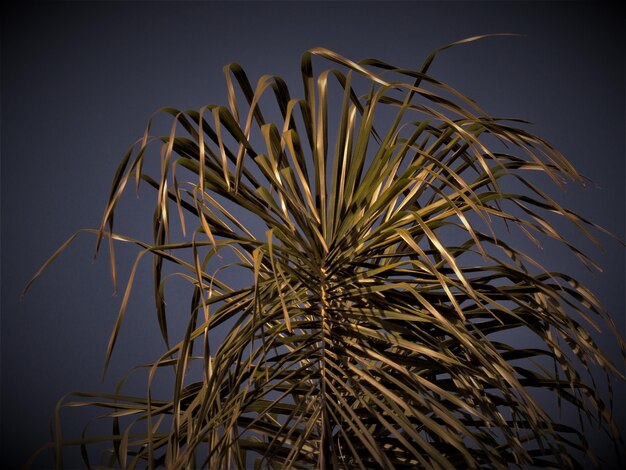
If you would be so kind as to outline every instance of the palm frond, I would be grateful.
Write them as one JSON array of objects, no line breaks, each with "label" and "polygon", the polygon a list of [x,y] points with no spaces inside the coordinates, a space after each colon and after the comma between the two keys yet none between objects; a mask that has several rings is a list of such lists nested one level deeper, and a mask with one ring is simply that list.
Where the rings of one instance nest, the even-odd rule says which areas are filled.
[{"label": "palm frond", "polygon": [[[96,240],[135,244],[140,250],[126,289],[107,353],[108,364],[124,316],[136,267],[148,254],[153,261],[156,314],[167,350],[149,365],[149,385],[162,370],[174,371],[171,397],[163,399],[123,395],[123,380],[112,394],[76,394],[62,407],[89,406],[104,408],[113,425],[111,435],[65,441],[57,429],[57,466],[61,466],[63,445],[82,445],[87,465],[87,445],[101,441],[111,442],[108,464],[122,467],[215,468],[318,468],[437,468],[580,467],[577,451],[595,463],[594,453],[580,428],[562,423],[540,404],[538,391],[550,393],[565,410],[573,410],[621,442],[609,408],[591,381],[598,371],[624,379],[587,331],[609,326],[624,352],[624,343],[594,295],[567,274],[548,270],[517,244],[521,233],[536,243],[553,238],[591,268],[596,264],[558,229],[559,217],[595,241],[598,226],[562,206],[534,183],[529,172],[543,172],[558,186],[569,180],[584,183],[584,179],[552,145],[525,130],[523,121],[491,117],[474,101],[428,74],[436,50],[419,70],[407,70],[372,58],[354,62],[322,47],[302,55],[303,98],[294,98],[281,78],[263,75],[254,87],[239,64],[225,66],[229,104],[204,106],[197,111],[161,110],[173,118],[169,135],[151,136],[151,125],[124,158],[117,171]],[[113,217],[126,189],[144,183],[157,190],[152,241],[139,240],[115,232]],[[187,280],[193,292],[184,336],[176,339],[169,335],[164,288],[172,275]],[[143,164],[160,141],[160,173],[150,175]],[[313,73],[316,61],[331,61],[336,68]],[[528,337],[531,347],[517,347],[513,338]],[[261,111],[260,104],[273,99],[276,107]]]}]

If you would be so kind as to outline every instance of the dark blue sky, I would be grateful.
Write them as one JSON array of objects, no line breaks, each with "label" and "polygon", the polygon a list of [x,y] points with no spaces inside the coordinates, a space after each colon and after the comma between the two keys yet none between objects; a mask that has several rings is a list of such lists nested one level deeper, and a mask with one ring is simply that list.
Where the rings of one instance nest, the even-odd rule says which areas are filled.
[{"label": "dark blue sky", "polygon": [[[292,87],[292,94],[300,94],[299,61],[302,51],[321,45],[354,59],[374,57],[409,68],[416,68],[431,49],[454,40],[483,33],[517,32],[525,37],[491,39],[448,51],[438,58],[430,73],[474,98],[491,114],[520,117],[533,121],[533,130],[565,153],[576,167],[599,185],[587,189],[571,188],[556,198],[624,239],[624,128],[624,28],[616,9],[604,3],[482,2],[133,2],[28,3],[2,9],[2,128],[1,155],[2,371],[2,459],[5,469],[23,462],[48,436],[48,422],[59,396],[71,390],[108,390],[130,366],[153,358],[161,349],[153,315],[148,263],[137,275],[146,277],[136,287],[107,382],[99,383],[105,349],[121,296],[113,297],[105,256],[92,265],[93,238],[82,236],[42,278],[25,299],[19,301],[19,292],[46,257],[76,229],[97,226],[116,166],[127,147],[139,137],[149,116],[159,107],[198,108],[207,103],[226,103],[222,66],[231,61],[240,62],[253,80],[266,73],[282,75]],[[624,251],[620,245],[604,237],[605,253],[592,252],[605,271],[592,276],[578,262],[548,252],[542,261],[583,280],[599,297],[624,332]],[[151,212],[144,218],[134,215],[151,206],[154,195],[145,190],[140,201],[129,200],[124,230],[147,233],[139,224],[150,223]],[[122,277],[127,276],[129,263],[121,260]],[[78,430],[83,419],[78,412],[74,418]],[[617,396],[623,400],[625,390],[621,384]],[[622,405],[619,418],[625,430]],[[52,461],[39,460],[42,467]]]}]

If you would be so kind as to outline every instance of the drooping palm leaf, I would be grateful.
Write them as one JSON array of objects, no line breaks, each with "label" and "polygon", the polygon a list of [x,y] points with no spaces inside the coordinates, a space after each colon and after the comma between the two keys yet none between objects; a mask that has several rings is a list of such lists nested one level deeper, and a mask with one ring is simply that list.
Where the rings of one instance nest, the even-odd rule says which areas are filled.
[{"label": "drooping palm leaf", "polygon": [[[107,364],[123,320],[137,265],[150,256],[153,261],[157,318],[167,347],[163,355],[148,366],[150,383],[161,370],[171,369],[175,377],[169,399],[123,395],[123,382],[113,394],[78,394],[61,406],[102,406],[113,423],[111,435],[65,441],[57,429],[56,464],[62,466],[62,445],[80,444],[87,460],[89,443],[110,441],[110,464],[123,467],[212,468],[311,468],[506,468],[510,465],[567,468],[580,466],[576,451],[594,461],[593,452],[580,429],[560,422],[539,404],[537,390],[548,392],[619,441],[611,413],[591,381],[594,370],[622,377],[587,332],[601,325],[616,330],[594,295],[567,274],[546,270],[502,229],[523,233],[533,242],[554,238],[590,267],[596,265],[557,229],[555,214],[593,239],[595,225],[558,204],[529,178],[530,171],[546,173],[556,185],[584,179],[551,145],[523,129],[524,122],[490,116],[469,98],[427,74],[436,50],[419,70],[405,70],[372,58],[354,62],[321,47],[302,55],[303,98],[294,98],[280,77],[262,76],[254,89],[240,65],[226,65],[228,106],[208,105],[197,111],[162,110],[173,117],[170,135],[152,137],[149,125],[143,138],[128,152],[117,171],[97,239],[136,244],[141,249],[127,285],[107,353]],[[143,241],[115,233],[113,219],[121,194],[143,181],[157,190],[152,241]],[[172,276],[183,277],[194,288],[184,337],[169,337],[164,289]],[[160,140],[160,173],[144,172],[144,163]],[[511,342],[520,332],[538,346],[520,348]],[[339,68],[313,72],[314,56]],[[241,283],[228,283],[225,270],[235,270]],[[261,111],[260,104],[272,99],[276,108]]]}]

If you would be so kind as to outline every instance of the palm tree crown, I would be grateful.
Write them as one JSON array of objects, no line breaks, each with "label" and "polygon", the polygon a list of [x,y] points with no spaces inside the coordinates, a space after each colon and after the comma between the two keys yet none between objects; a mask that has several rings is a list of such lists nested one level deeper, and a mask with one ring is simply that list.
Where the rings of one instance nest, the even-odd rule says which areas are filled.
[{"label": "palm tree crown", "polygon": [[[579,450],[593,462],[594,454],[579,428],[561,423],[539,400],[537,391],[545,391],[618,439],[611,413],[589,378],[594,369],[620,375],[587,332],[601,323],[615,329],[594,295],[567,274],[547,270],[519,245],[516,230],[535,243],[550,238],[562,243],[587,265],[595,264],[563,236],[555,225],[554,213],[591,237],[598,227],[554,201],[527,176],[540,170],[559,186],[567,180],[584,181],[563,156],[543,140],[524,130],[524,121],[494,118],[458,91],[427,74],[437,49],[418,70],[406,70],[371,58],[355,62],[329,50],[317,47],[304,53],[301,63],[304,97],[294,99],[282,78],[263,75],[254,88],[239,64],[226,65],[228,105],[207,105],[196,111],[162,110],[173,117],[170,134],[156,137],[147,132],[125,156],[117,172],[100,228],[94,231],[99,239],[137,244],[141,250],[129,279],[106,357],[110,358],[126,309],[136,267],[145,255],[152,259],[157,317],[167,348],[149,367],[151,379],[163,370],[174,371],[171,397],[143,396],[83,394],[80,402],[107,408],[113,425],[109,463],[123,467],[218,468],[437,468],[579,467]],[[152,241],[139,240],[114,232],[113,218],[122,193],[143,181],[157,189]],[[187,280],[193,290],[185,335],[169,338],[164,289],[173,276]],[[160,172],[150,175],[143,164],[160,141]],[[314,56],[337,66],[314,74]],[[532,348],[514,345],[519,336],[531,339]],[[61,465],[62,436],[57,435],[57,465]],[[275,110],[260,109],[272,100]]]}]

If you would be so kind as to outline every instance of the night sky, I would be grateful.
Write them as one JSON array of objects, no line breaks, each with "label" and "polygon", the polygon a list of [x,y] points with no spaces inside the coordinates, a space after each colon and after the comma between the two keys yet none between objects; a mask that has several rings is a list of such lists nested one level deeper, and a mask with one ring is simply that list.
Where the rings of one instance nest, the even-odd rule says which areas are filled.
[{"label": "night sky", "polygon": [[[151,360],[163,350],[153,308],[149,262],[142,265],[106,382],[100,380],[107,342],[122,296],[113,296],[106,254],[93,263],[94,237],[84,234],[54,263],[22,301],[20,291],[45,259],[77,229],[98,226],[116,166],[127,148],[142,135],[148,117],[161,106],[196,109],[207,103],[226,104],[226,89],[221,66],[236,60],[254,81],[267,72],[284,77],[295,95],[301,95],[300,54],[310,47],[324,46],[353,59],[371,57],[415,69],[431,49],[464,37],[497,32],[522,33],[523,37],[492,38],[444,52],[429,72],[478,101],[492,115],[525,118],[533,123],[531,130],[549,141],[594,183],[587,188],[569,187],[566,194],[554,189],[555,199],[624,239],[625,193],[624,28],[617,10],[608,4],[556,2],[132,2],[29,2],[2,9],[1,219],[1,386],[2,466],[9,469],[21,464],[49,438],[49,422],[60,396],[74,390],[110,390],[131,366]],[[624,332],[624,247],[603,235],[604,253],[582,240],[582,245],[605,270],[595,275],[565,252],[546,250],[539,261],[577,277],[596,294]],[[149,236],[155,193],[145,188],[138,199],[129,196],[119,226],[122,232]],[[79,433],[90,414],[80,410],[67,416],[69,431]],[[121,281],[127,277],[134,250],[119,249]],[[623,382],[616,389],[617,418],[625,431]],[[35,468],[52,467],[51,452],[35,462]],[[80,455],[68,453],[68,464],[80,467]],[[129,386],[143,391],[141,379]],[[607,342],[610,354],[617,358],[615,347]]]}]

